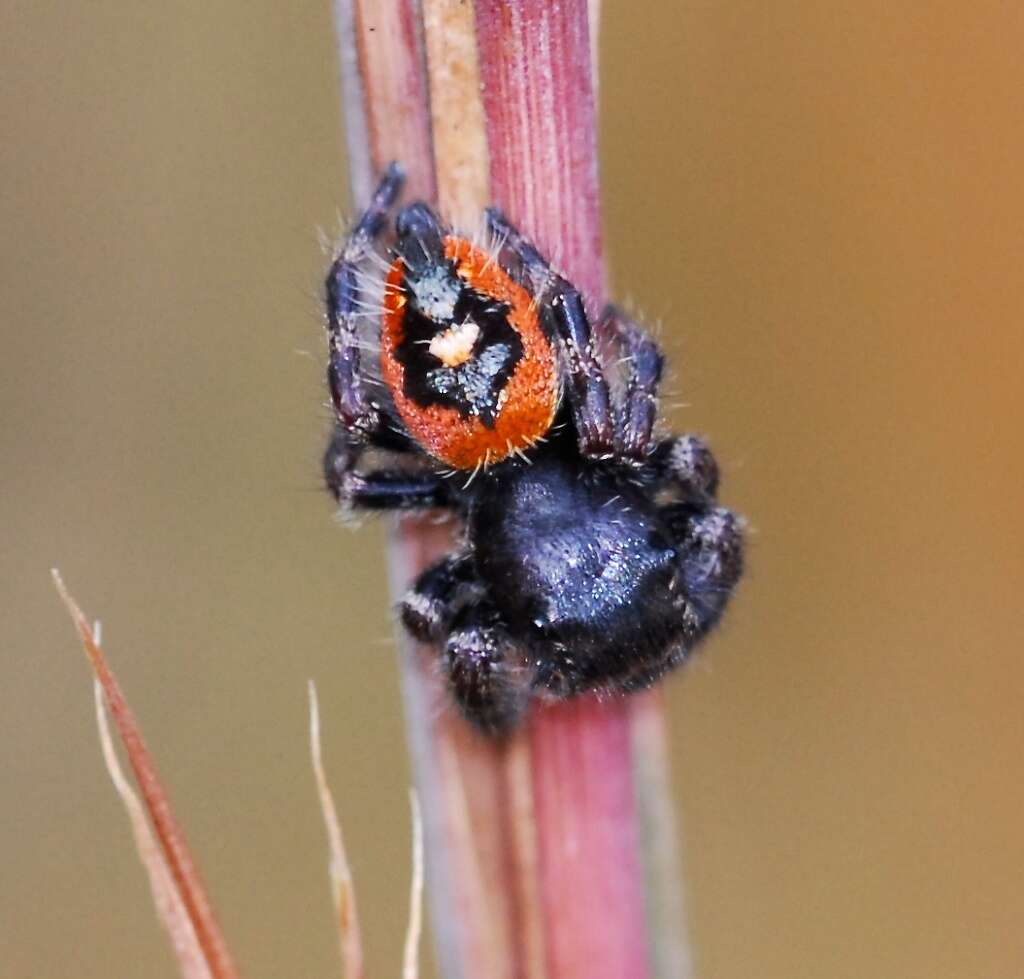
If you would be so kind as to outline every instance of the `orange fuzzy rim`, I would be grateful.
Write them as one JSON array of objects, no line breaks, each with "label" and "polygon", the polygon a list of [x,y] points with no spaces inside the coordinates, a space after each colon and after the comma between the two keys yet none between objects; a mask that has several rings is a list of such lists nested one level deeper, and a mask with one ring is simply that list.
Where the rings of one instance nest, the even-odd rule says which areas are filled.
[{"label": "orange fuzzy rim", "polygon": [[486,427],[478,417],[465,417],[456,410],[438,405],[421,406],[405,394],[405,369],[395,354],[405,335],[406,294],[401,286],[406,269],[401,259],[394,260],[386,278],[381,343],[382,376],[391,391],[399,414],[411,435],[429,454],[457,470],[470,470],[496,463],[531,446],[551,428],[559,401],[559,384],[555,352],[543,330],[531,295],[508,275],[488,253],[462,238],[449,236],[444,239],[445,257],[454,262],[457,275],[475,290],[509,306],[508,322],[520,337],[524,353],[502,392],[502,400],[493,428]]}]

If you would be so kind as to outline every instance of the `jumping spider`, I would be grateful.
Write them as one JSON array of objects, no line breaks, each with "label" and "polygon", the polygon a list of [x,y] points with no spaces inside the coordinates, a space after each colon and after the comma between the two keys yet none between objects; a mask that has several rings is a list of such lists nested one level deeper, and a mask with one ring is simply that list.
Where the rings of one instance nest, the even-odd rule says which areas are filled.
[{"label": "jumping spider", "polygon": [[[586,691],[625,692],[645,688],[677,665],[720,617],[742,569],[741,519],[714,502],[719,473],[710,449],[696,436],[654,437],[663,356],[654,342],[640,327],[609,306],[592,330],[580,295],[496,209],[485,212],[493,247],[485,249],[449,231],[424,203],[409,204],[396,215],[394,243],[385,262],[374,247],[402,187],[402,171],[392,163],[328,272],[326,289],[330,390],[337,421],[323,461],[328,488],[349,509],[450,509],[465,525],[461,548],[422,573],[400,605],[401,619],[414,638],[442,645],[441,660],[454,699],[468,720],[489,733],[507,732],[519,722],[533,697],[560,700]],[[365,449],[394,453],[393,468],[358,468]],[[610,375],[598,351],[603,344],[614,351],[622,376]],[[380,360],[368,368],[362,352],[378,343]],[[378,305],[369,298],[373,285],[383,291]]]}]

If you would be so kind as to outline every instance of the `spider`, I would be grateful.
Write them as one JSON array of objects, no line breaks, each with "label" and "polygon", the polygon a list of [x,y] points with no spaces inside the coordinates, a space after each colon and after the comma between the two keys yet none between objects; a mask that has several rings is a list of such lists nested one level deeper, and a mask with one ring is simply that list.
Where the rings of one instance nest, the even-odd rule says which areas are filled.
[{"label": "spider", "polygon": [[[716,504],[717,464],[705,443],[696,436],[654,437],[663,356],[651,336],[610,306],[591,329],[582,297],[495,208],[484,212],[492,247],[484,248],[448,230],[425,203],[409,203],[395,217],[393,246],[383,260],[375,244],[402,189],[402,170],[393,162],[331,266],[326,281],[328,380],[336,421],[323,462],[327,486],[344,510],[450,510],[463,521],[461,548],[422,572],[400,604],[400,617],[413,638],[440,646],[441,664],[455,703],[475,727],[499,736],[517,726],[534,698],[561,699],[589,691],[607,694],[645,689],[678,664],[719,619],[743,568],[741,518]],[[392,459],[388,468],[369,468],[363,456],[367,449],[382,450]],[[601,346],[614,350],[615,371],[602,363]],[[364,353],[377,350],[379,327],[379,360],[370,366]]]}]

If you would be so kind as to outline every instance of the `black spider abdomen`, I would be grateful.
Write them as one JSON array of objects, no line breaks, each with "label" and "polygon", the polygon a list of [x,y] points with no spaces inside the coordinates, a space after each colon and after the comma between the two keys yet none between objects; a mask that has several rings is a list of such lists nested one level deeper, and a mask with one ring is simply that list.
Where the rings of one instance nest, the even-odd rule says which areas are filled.
[{"label": "black spider abdomen", "polygon": [[470,515],[470,532],[477,542],[476,559],[478,571],[517,642],[537,652],[538,684],[563,692],[586,689],[649,664],[687,633],[686,603],[677,555],[670,533],[653,505],[632,485],[608,471],[584,464],[581,460],[551,454],[483,486]]}]

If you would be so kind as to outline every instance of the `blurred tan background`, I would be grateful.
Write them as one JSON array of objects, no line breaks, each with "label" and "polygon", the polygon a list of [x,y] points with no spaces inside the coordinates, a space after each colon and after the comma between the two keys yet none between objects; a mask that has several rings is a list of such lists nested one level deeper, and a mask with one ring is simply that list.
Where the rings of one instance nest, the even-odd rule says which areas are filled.
[{"label": "blurred tan background", "polygon": [[[700,3],[605,4],[602,82],[603,168],[608,246],[615,292],[661,324],[674,363],[672,424],[710,434],[725,468],[724,499],[749,515],[755,530],[749,573],[724,627],[697,663],[668,684],[697,963],[702,978],[1008,979],[1024,974],[1024,743],[1022,427],[1024,204],[1024,14],[1010,3]],[[248,977],[332,976],[336,966],[322,832],[306,755],[305,679],[316,677],[325,711],[327,757],[352,851],[374,976],[397,975],[408,872],[407,769],[381,550],[385,527],[337,528],[317,473],[324,429],[317,230],[348,210],[329,3],[33,4],[10,0],[0,13],[0,265],[3,355],[0,391],[0,597],[4,626],[0,719],[0,976],[13,977],[175,976],[120,809],[98,756],[88,671],[47,575],[58,564],[90,614],[102,617],[107,649],[142,719]]]}]

